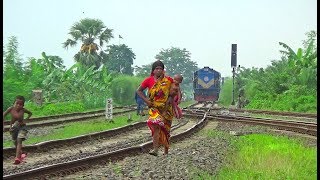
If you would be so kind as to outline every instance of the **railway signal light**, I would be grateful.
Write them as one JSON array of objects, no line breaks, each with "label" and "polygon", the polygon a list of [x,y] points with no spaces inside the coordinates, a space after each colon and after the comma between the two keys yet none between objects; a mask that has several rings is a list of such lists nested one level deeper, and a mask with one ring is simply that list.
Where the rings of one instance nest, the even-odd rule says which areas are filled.
[{"label": "railway signal light", "polygon": [[233,79],[233,83],[232,96],[232,100],[231,105],[235,105],[234,96],[234,81],[235,73],[235,69],[237,66],[237,44],[232,44],[231,55],[231,64],[233,76],[232,75]]},{"label": "railway signal light", "polygon": [[232,44],[231,57],[231,67],[233,68],[237,66],[237,44]]}]

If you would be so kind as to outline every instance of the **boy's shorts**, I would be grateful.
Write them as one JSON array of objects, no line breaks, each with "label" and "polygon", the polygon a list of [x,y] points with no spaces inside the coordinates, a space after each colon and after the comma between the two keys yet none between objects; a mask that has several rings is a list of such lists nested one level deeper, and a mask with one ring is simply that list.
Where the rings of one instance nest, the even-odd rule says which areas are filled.
[{"label": "boy's shorts", "polygon": [[12,131],[10,131],[11,137],[12,135],[12,140],[16,141],[18,138],[23,140],[23,141],[27,139],[27,132],[28,134],[27,126],[25,125],[20,125],[19,123],[15,123],[12,127]]}]

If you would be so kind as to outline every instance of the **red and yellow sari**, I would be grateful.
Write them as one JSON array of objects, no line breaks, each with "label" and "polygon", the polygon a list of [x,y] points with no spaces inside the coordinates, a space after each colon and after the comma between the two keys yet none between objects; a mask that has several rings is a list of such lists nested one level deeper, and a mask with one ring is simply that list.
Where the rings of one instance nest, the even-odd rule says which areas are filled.
[{"label": "red and yellow sari", "polygon": [[149,109],[149,115],[150,115],[147,121],[147,124],[151,131],[153,137],[154,130],[152,125],[160,125],[159,145],[163,145],[164,147],[169,148],[169,140],[171,127],[173,116],[173,111],[171,103],[168,107],[165,107],[166,102],[169,96],[169,92],[170,88],[172,82],[166,77],[165,77],[160,80],[157,80],[151,89],[149,89],[149,96],[150,100],[153,104],[153,107]]}]

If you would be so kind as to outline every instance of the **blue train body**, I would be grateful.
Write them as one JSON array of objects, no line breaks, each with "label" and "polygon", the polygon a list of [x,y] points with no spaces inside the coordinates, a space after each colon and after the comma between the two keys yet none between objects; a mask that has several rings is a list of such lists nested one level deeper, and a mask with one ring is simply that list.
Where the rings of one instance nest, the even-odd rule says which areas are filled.
[{"label": "blue train body", "polygon": [[194,72],[193,82],[194,96],[194,100],[199,101],[197,102],[210,101],[216,102],[218,100],[220,92],[221,77],[220,73],[208,67],[203,67],[205,68],[199,69],[200,70]]}]

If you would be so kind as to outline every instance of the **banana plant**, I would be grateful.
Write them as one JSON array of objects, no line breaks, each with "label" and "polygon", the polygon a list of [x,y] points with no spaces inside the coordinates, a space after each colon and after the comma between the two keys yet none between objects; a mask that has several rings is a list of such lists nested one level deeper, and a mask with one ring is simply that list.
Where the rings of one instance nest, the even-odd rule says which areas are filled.
[{"label": "banana plant", "polygon": [[311,82],[316,82],[316,77],[315,79],[317,72],[316,70],[317,66],[317,52],[315,51],[314,40],[311,40],[306,50],[301,49],[303,48],[298,48],[297,52],[294,52],[289,46],[284,43],[278,43],[283,46],[287,51],[280,51],[284,54],[285,54],[288,60],[289,67],[292,71],[292,78],[294,82],[298,84],[310,86],[310,85],[315,86],[313,85],[315,84]]},{"label": "banana plant", "polygon": [[287,44],[280,42],[279,43],[280,45],[284,47],[287,51],[280,50],[280,52],[286,56],[288,60],[289,64],[289,66],[293,69],[296,74],[299,74],[302,68],[316,68],[317,64],[317,53],[318,52],[314,51],[314,40],[312,40],[305,51],[301,48],[298,48],[297,52],[293,51]]}]

